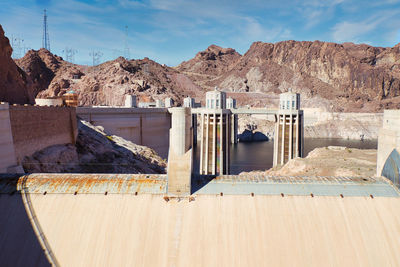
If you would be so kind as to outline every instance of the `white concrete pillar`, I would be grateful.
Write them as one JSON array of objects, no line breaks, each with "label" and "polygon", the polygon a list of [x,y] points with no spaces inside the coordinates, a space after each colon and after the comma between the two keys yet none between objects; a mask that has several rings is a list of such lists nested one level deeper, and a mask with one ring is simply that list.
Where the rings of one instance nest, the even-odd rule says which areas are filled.
[{"label": "white concrete pillar", "polygon": [[213,113],[213,139],[212,156],[212,174],[215,175],[216,173],[216,146],[217,136],[216,132],[217,118],[217,114],[215,113]]},{"label": "white concrete pillar", "polygon": [[297,112],[296,119],[296,149],[295,153],[296,153],[295,157],[302,156],[302,153],[299,153],[299,140],[300,142],[299,138],[301,138],[300,134],[301,130],[299,128],[299,121],[300,119],[299,112]]},{"label": "white concrete pillar", "polygon": [[204,132],[205,114],[203,113],[201,113],[200,124],[201,122],[200,128],[201,126],[201,131],[200,136],[201,140],[200,145],[200,166],[199,170],[200,174],[204,172],[204,168],[203,166],[204,162],[203,161],[204,143],[202,140],[204,140]]},{"label": "white concrete pillar", "polygon": [[289,143],[288,160],[289,160],[293,158],[292,150],[293,144],[293,139],[292,135],[293,127],[293,117],[292,112],[289,116],[290,121],[289,124]]},{"label": "white concrete pillar", "polygon": [[[219,150],[220,154],[219,163],[220,161],[219,169],[219,173],[221,174],[223,173],[224,159],[223,147],[224,147],[223,143],[224,139],[225,130],[223,126],[223,115],[221,111],[220,116],[220,121],[219,126],[220,132],[220,136],[218,141],[220,142],[220,146]],[[217,134],[216,135],[217,137]]]},{"label": "white concrete pillar", "polygon": [[[229,125],[232,123],[231,118],[229,115],[226,115],[226,157],[225,155],[226,161],[226,170],[225,174],[230,174],[230,141],[229,136],[231,135],[230,130],[231,129]],[[236,139],[237,141],[237,138]]]},{"label": "white concrete pillar", "polygon": [[282,116],[283,119],[282,124],[282,136],[281,151],[282,149],[281,154],[281,159],[280,164],[284,164],[285,151],[284,146],[285,148],[285,128],[286,120],[286,116],[284,113]]},{"label": "white concrete pillar", "polygon": [[191,192],[191,181],[193,164],[192,136],[191,125],[192,125],[190,108],[180,108],[171,108],[167,110],[172,114],[171,122],[170,139],[167,173],[168,181],[168,194],[173,195],[189,195]]},{"label": "white concrete pillar", "polygon": [[209,170],[208,169],[209,163],[208,159],[209,151],[209,128],[210,118],[209,120],[210,114],[206,114],[206,131],[206,135],[205,139],[201,139],[204,140],[206,142],[205,145],[205,173],[203,174],[208,174]]},{"label": "white concrete pillar", "polygon": [[274,143],[273,150],[274,148],[273,155],[273,166],[276,166],[278,163],[278,151],[279,133],[279,115],[277,114],[275,114],[275,124],[274,139]]}]

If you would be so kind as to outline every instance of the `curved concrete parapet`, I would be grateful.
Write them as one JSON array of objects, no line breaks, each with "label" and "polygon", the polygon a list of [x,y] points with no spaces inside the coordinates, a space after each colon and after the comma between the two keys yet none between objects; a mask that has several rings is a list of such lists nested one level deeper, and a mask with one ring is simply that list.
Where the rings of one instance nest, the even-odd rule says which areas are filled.
[{"label": "curved concrete parapet", "polygon": [[43,99],[36,98],[35,100],[35,104],[41,106],[62,106],[63,104],[63,102],[61,98]]},{"label": "curved concrete parapet", "polygon": [[400,179],[399,175],[400,171],[400,157],[399,152],[395,149],[393,149],[393,150],[387,159],[382,170],[382,174],[381,175],[389,179],[393,182],[393,184],[399,188],[400,188]]}]

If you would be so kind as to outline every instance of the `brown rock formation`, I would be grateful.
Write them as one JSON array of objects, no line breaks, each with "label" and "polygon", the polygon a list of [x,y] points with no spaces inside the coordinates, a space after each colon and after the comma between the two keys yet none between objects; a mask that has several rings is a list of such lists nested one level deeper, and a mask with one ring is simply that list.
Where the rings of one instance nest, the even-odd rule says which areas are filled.
[{"label": "brown rock formation", "polygon": [[37,50],[39,51],[31,50],[22,58],[15,61],[26,73],[32,84],[34,96],[39,98],[61,96],[69,90],[75,90],[79,95],[80,105],[122,105],[124,102],[124,95],[129,94],[135,94],[143,101],[151,101],[159,98],[172,97],[175,101],[180,102],[180,99],[189,95],[197,96],[201,90],[198,86],[193,83],[190,79],[172,68],[159,64],[147,58],[140,60],[132,60],[128,61],[121,57],[94,67],[81,66],[70,63],[44,49]]},{"label": "brown rock formation", "polygon": [[33,103],[33,94],[31,88],[29,84],[29,80],[26,76],[24,72],[14,62],[11,57],[12,53],[12,49],[10,45],[9,40],[5,35],[1,25],[0,26],[0,101],[12,103],[22,104],[29,103]]},{"label": "brown rock formation", "polygon": [[55,56],[50,52],[43,48],[37,51],[33,50],[28,51],[26,55],[22,58],[16,60],[16,63],[24,70],[31,80],[33,84],[34,95],[36,96],[39,92],[49,87],[50,84],[54,78],[56,73],[60,68],[63,63],[62,57]]},{"label": "brown rock formation", "polygon": [[[124,95],[129,94],[137,95],[141,101],[149,101],[160,98],[171,97],[176,101],[180,102],[180,99],[189,95],[197,96],[201,90],[198,86],[193,83],[189,78],[173,69],[159,64],[147,58],[140,60],[132,60],[128,61],[121,57],[94,67],[89,67],[77,65],[65,61],[61,58],[53,55],[48,50],[42,49],[38,51],[31,50],[22,58],[16,61],[20,66],[27,71],[29,77],[33,80],[35,91],[38,97],[47,97],[60,96],[69,90],[75,90],[79,95],[80,105],[123,105],[124,101]],[[74,79],[77,75],[80,79]]]},{"label": "brown rock formation", "polygon": [[[206,54],[209,49],[196,55],[194,59],[179,65],[177,69],[185,73],[198,84],[209,90],[215,86],[221,87],[233,92],[247,93],[266,93],[271,94],[283,92],[290,88],[297,92],[302,93],[306,103],[310,102],[328,110],[341,111],[378,111],[384,108],[400,108],[400,45],[390,48],[373,47],[363,44],[359,45],[351,43],[338,44],[317,41],[311,42],[284,41],[275,44],[258,42],[253,43],[249,50],[240,58],[232,57],[227,60],[222,60],[218,58],[203,57],[198,55]],[[210,60],[214,60],[215,76],[210,80],[209,69],[205,68]],[[314,101],[313,98],[322,98],[322,101]]]}]

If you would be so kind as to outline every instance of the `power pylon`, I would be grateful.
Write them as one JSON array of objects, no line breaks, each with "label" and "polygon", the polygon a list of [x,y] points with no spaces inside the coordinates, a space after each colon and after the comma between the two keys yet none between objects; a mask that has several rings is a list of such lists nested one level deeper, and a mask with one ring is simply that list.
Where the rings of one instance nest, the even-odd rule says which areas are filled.
[{"label": "power pylon", "polygon": [[90,53],[89,54],[92,58],[92,65],[95,66],[99,64],[102,56],[103,54],[102,52],[98,51],[93,51]]},{"label": "power pylon", "polygon": [[48,49],[46,50],[50,51],[50,43],[48,30],[47,17],[46,9],[44,9],[43,26],[43,31],[42,48]]},{"label": "power pylon", "polygon": [[12,34],[11,39],[11,46],[13,49],[12,58],[16,59],[18,58],[20,58],[24,55],[20,55],[25,52],[24,51],[23,46],[24,48],[24,41],[22,38],[16,37],[15,38]]},{"label": "power pylon", "polygon": [[76,49],[66,47],[62,52],[64,54],[65,60],[71,63],[74,63],[74,57],[77,52],[77,50],[74,50]]}]

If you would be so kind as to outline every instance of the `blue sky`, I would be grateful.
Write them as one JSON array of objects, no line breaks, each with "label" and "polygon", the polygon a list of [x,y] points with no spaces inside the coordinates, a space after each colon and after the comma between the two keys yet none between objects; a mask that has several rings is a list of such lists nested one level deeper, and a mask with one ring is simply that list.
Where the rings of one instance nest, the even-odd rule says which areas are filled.
[{"label": "blue sky", "polygon": [[245,53],[254,41],[273,42],[292,39],[299,40],[366,43],[376,46],[393,46],[400,42],[400,0],[378,0],[374,1],[358,0],[282,0],[278,1],[266,0],[221,0],[119,0],[113,1],[97,0],[0,0],[0,22],[8,37],[24,40],[19,47],[40,48],[42,44],[42,31],[43,9],[47,8],[51,51],[63,57],[63,52],[67,47],[77,50],[74,62],[80,64],[91,64],[90,52],[99,50],[102,54],[102,62],[124,54],[125,26],[128,25],[128,45],[131,59],[148,57],[160,63],[174,66],[193,57],[198,52],[213,44],[236,49],[241,54]]}]

